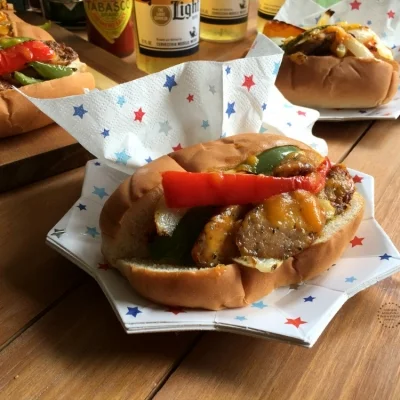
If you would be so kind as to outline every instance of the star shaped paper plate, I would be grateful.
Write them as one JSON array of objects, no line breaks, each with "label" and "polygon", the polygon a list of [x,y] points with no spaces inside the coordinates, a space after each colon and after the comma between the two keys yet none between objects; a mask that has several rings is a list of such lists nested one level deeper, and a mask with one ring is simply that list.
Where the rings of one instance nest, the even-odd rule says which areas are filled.
[{"label": "star shaped paper plate", "polygon": [[104,203],[119,184],[137,168],[161,156],[190,145],[247,132],[273,132],[302,141],[326,156],[328,151],[326,142],[312,134],[312,126],[320,115],[317,111],[294,106],[286,101],[274,85],[283,54],[282,50],[263,35],[259,35],[245,58],[224,63],[212,62],[196,62],[181,64],[155,74],[102,91],[94,91],[81,95],[57,99],[29,99],[39,108],[74,137],[99,160],[88,163],[81,198],[48,234],[47,243],[95,278],[108,298],[117,316],[128,333],[194,330],[222,330],[283,340],[311,346],[344,302],[355,293],[396,271],[400,265],[399,254],[373,218],[373,182],[371,177],[356,173],[359,189],[369,198],[365,219],[342,260],[322,277],[296,288],[282,288],[246,308],[214,312],[161,307],[139,297],[117,271],[108,268],[100,252],[99,216]]},{"label": "star shaped paper plate", "polygon": [[105,202],[117,187],[128,175],[96,160],[87,164],[81,198],[73,205],[69,211],[48,234],[47,243],[52,247],[92,276],[100,285],[126,332],[131,333],[197,330],[211,330],[224,331],[290,342],[309,347],[313,345],[341,307],[351,296],[400,270],[400,254],[374,218],[373,191],[374,182],[372,177],[359,172],[350,170],[358,190],[366,199],[366,208],[363,221],[343,256],[331,269],[322,275],[299,286],[283,287],[245,308],[216,311],[194,310],[159,306],[142,298],[134,292],[126,280],[118,271],[109,268],[102,256],[100,248],[101,243],[99,225],[99,216]]},{"label": "star shaped paper plate", "polygon": [[[279,20],[299,26],[311,26],[316,24],[324,12],[328,9],[335,11],[332,21],[336,22],[345,21],[352,23],[358,23],[369,27],[374,30],[386,45],[391,48],[395,60],[400,62],[400,1],[396,0],[291,0],[286,0],[281,8],[275,18]],[[320,113],[319,120],[334,121],[357,120],[397,119],[400,115],[400,85],[397,93],[392,101],[386,105],[371,109],[322,109],[318,110]]]}]

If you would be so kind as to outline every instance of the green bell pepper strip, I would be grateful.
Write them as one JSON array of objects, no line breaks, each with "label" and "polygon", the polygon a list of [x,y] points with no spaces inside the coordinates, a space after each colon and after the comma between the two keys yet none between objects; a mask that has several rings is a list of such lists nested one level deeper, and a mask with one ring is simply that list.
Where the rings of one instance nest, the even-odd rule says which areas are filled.
[{"label": "green bell pepper strip", "polygon": [[33,62],[28,64],[37,71],[43,78],[50,79],[56,79],[72,75],[76,70],[76,69],[68,67],[43,63],[39,62]]},{"label": "green bell pepper strip", "polygon": [[312,29],[308,30],[307,30],[296,37],[285,44],[280,46],[285,53],[286,54],[290,54],[291,51],[304,39],[306,39],[313,34],[314,34],[325,29],[331,25],[325,25],[321,26],[318,26]]},{"label": "green bell pepper strip", "polygon": [[277,167],[288,154],[299,151],[299,147],[288,145],[286,146],[282,146],[273,148],[265,151],[257,156],[258,162],[255,167],[255,173],[257,174],[272,175],[274,168]]},{"label": "green bell pepper strip", "polygon": [[15,72],[14,75],[14,79],[23,86],[25,86],[29,85],[43,82],[42,80],[36,79],[28,76],[20,72]]},{"label": "green bell pepper strip", "polygon": [[250,165],[245,162],[239,166],[239,171],[241,166],[245,167],[244,169],[249,172],[255,174],[272,175],[274,168],[279,165],[286,156],[291,153],[299,151],[298,147],[290,145],[286,145],[272,148],[265,151],[256,156],[257,157],[257,161],[254,165]]},{"label": "green bell pepper strip", "polygon": [[18,45],[18,44],[33,40],[32,38],[22,37],[1,37],[0,40],[0,48],[5,49]]},{"label": "green bell pepper strip", "polygon": [[155,261],[164,263],[184,265],[195,265],[191,256],[191,251],[198,237],[202,231],[205,225],[216,212],[214,207],[196,207],[188,211],[182,218],[171,236],[156,236],[149,246],[151,258]]}]

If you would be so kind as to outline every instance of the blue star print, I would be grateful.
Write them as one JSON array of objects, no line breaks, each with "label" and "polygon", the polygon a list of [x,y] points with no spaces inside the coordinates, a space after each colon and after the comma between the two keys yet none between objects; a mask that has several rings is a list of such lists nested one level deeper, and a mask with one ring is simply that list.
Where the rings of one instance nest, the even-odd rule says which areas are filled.
[{"label": "blue star print", "polygon": [[83,104],[79,106],[73,106],[74,110],[74,112],[73,116],[79,116],[82,120],[84,115],[84,114],[88,112],[89,111],[85,110]]},{"label": "blue star print", "polygon": [[226,136],[226,132],[222,132],[224,133],[221,133],[220,138],[225,138]]},{"label": "blue star print", "polygon": [[208,120],[203,120],[201,127],[205,129],[206,129],[210,126]]},{"label": "blue star print", "polygon": [[142,313],[142,311],[140,311],[138,307],[127,307],[128,309],[128,313],[127,311],[126,315],[131,315],[136,318],[138,314]]},{"label": "blue star print", "polygon": [[93,237],[94,238],[95,238],[99,235],[101,234],[97,231],[96,227],[88,227],[87,225],[86,229],[87,228],[86,234],[87,234]]},{"label": "blue star print", "polygon": [[131,159],[131,155],[130,157],[126,152],[125,149],[120,152],[116,152],[115,155],[117,157],[116,159],[116,163],[119,164],[127,165],[128,160]]},{"label": "blue star print", "polygon": [[209,91],[214,95],[216,93],[215,86],[209,85]]},{"label": "blue star print", "polygon": [[144,160],[148,163],[149,163],[153,161],[151,157],[148,157],[148,158]]},{"label": "blue star print", "polygon": [[102,164],[99,162],[95,162],[94,164],[95,166],[99,166]]},{"label": "blue star print", "polygon": [[78,207],[80,211],[85,210],[86,212],[87,208],[86,210],[86,205],[84,205],[80,203],[79,204],[77,207]]},{"label": "blue star print", "polygon": [[262,125],[259,132],[259,133],[263,133],[267,132],[267,128],[264,128]]},{"label": "blue star print", "polygon": [[265,103],[263,103],[261,107],[263,111],[265,111],[267,107],[267,104]]},{"label": "blue star print", "polygon": [[307,296],[309,297],[303,298],[304,300],[304,302],[314,302],[312,301],[316,298],[312,296]]},{"label": "blue star print", "polygon": [[287,124],[290,128],[292,125],[292,123],[288,122]]},{"label": "blue star print", "polygon": [[280,63],[278,62],[274,62],[274,68],[272,73],[274,74],[272,75],[277,75],[280,67]]},{"label": "blue star print", "polygon": [[258,301],[260,302],[256,302],[252,303],[252,307],[253,307],[257,308],[262,309],[266,307],[269,307],[262,301]]},{"label": "blue star print", "polygon": [[101,188],[94,186],[94,191],[91,193],[97,195],[101,199],[103,199],[103,197],[108,196],[110,196],[106,193],[105,188]]},{"label": "blue star print", "polygon": [[370,21],[369,19],[367,22],[367,25],[371,25],[372,23],[371,19]]},{"label": "blue star print", "polygon": [[101,134],[105,138],[111,135],[109,135],[109,130],[106,129],[105,128]]},{"label": "blue star print", "polygon": [[228,76],[231,72],[231,67],[229,66],[227,66],[225,70],[225,71]]},{"label": "blue star print", "polygon": [[172,129],[170,125],[169,124],[168,120],[164,122],[159,122],[160,127],[159,132],[160,133],[162,132],[168,135],[169,131]]},{"label": "blue star print", "polygon": [[124,96],[118,96],[117,104],[121,107],[126,103],[126,100]]},{"label": "blue star print", "polygon": [[235,102],[231,103],[228,102],[228,104],[226,112],[228,116],[229,119],[231,115],[232,114],[237,112],[234,110]]},{"label": "blue star print", "polygon": [[350,283],[352,283],[356,280],[358,280],[353,276],[345,278],[345,282]]},{"label": "blue star print", "polygon": [[378,257],[380,257],[380,260],[388,260],[393,257],[391,256],[386,253],[384,254]]},{"label": "blue star print", "polygon": [[171,92],[172,88],[175,86],[177,86],[177,84],[175,80],[175,74],[171,76],[166,75],[166,81],[163,86],[169,89],[169,92]]},{"label": "blue star print", "polygon": [[236,316],[235,319],[241,321],[247,320],[247,318],[243,316]]}]

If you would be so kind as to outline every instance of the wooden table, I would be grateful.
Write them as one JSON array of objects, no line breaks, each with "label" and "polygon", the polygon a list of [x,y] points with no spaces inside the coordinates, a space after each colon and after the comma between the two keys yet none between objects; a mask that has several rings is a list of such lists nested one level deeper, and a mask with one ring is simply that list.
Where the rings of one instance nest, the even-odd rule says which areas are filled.
[{"label": "wooden table", "polygon": [[[230,334],[205,332],[153,334],[129,336],[124,333],[105,297],[94,281],[69,262],[44,245],[45,235],[79,196],[84,172],[82,168],[74,169],[0,196],[0,399],[30,399],[247,399],[400,399],[400,327],[386,328],[377,321],[377,310],[386,302],[400,303],[400,274],[395,275],[358,294],[346,303],[312,349]],[[400,121],[379,122],[317,123],[314,133],[328,141],[331,158],[375,176],[376,218],[396,244],[400,247]],[[202,44],[203,54],[219,59],[239,57],[254,35],[254,19],[252,30],[245,41],[230,46]],[[86,43],[87,61],[100,68],[104,68],[95,48]],[[126,67],[108,75],[115,80],[120,72],[126,79],[139,73],[126,63]],[[66,41],[72,44],[79,40],[70,35]]]}]

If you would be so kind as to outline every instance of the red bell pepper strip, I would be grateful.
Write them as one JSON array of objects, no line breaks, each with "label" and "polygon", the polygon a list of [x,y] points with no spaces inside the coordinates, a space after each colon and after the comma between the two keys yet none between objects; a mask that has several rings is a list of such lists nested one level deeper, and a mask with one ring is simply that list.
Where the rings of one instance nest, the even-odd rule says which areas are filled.
[{"label": "red bell pepper strip", "polygon": [[54,51],[44,43],[40,41],[32,40],[15,45],[15,46],[0,50],[0,75],[6,74],[22,70],[26,65],[28,63],[36,61],[43,62],[49,61],[53,59],[55,55]]},{"label": "red bell pepper strip", "polygon": [[184,208],[204,206],[238,205],[242,204],[259,203],[272,196],[301,189],[314,193],[320,192],[324,187],[327,174],[332,166],[329,159],[325,158],[316,171],[306,176],[284,177],[277,177],[261,175],[243,174],[232,174],[220,172],[200,173],[169,171],[162,173],[162,182],[166,203],[169,208]]}]

